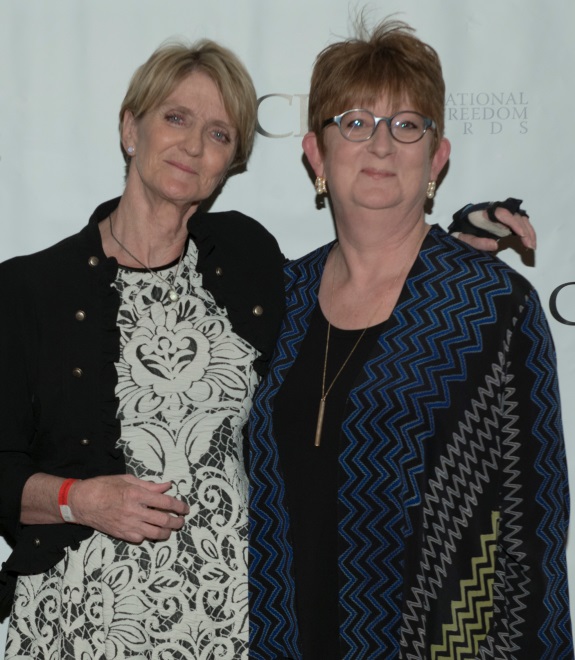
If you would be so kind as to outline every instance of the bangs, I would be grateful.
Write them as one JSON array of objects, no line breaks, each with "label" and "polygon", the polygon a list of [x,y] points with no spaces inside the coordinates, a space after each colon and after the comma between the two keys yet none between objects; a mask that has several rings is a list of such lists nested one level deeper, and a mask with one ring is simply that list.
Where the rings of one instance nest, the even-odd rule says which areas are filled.
[{"label": "bangs", "polygon": [[[424,110],[413,103],[410,99],[421,97],[422,88],[425,88],[425,80],[417,80],[417,72],[413,72],[413,63],[403,63],[393,52],[383,51],[373,53],[367,59],[350,58],[335,71],[331,83],[332,93],[327,95],[331,100],[326,109],[333,116],[353,108],[373,108],[384,97],[389,106],[389,114],[406,109],[420,111]],[[420,94],[415,94],[414,86],[420,87]],[[350,81],[344,87],[340,80]],[[414,73],[418,84],[414,85]]]}]

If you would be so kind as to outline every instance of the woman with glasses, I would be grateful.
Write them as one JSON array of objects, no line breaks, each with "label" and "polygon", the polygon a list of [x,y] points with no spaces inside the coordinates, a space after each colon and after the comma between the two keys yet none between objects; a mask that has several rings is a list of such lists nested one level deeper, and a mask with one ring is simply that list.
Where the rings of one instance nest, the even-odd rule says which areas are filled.
[{"label": "woman with glasses", "polygon": [[328,46],[317,58],[311,81],[308,134],[302,140],[305,153],[316,174],[316,192],[328,195],[337,231],[337,240],[286,266],[287,310],[270,370],[259,387],[250,421],[251,656],[255,658],[354,659],[573,658],[565,562],[568,509],[567,479],[553,344],[537,294],[525,279],[492,255],[471,249],[425,221],[425,205],[436,193],[436,181],[449,159],[450,145],[443,134],[445,88],[438,55],[403,23],[386,21],[369,34]]}]

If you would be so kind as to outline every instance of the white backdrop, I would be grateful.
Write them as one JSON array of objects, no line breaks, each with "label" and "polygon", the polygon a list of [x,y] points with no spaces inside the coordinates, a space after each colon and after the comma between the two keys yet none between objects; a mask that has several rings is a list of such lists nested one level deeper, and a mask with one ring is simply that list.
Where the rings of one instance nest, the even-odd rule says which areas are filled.
[{"label": "white backdrop", "polygon": [[[81,229],[97,203],[122,193],[123,163],[118,146],[117,113],[132,71],[164,40],[175,37],[191,40],[210,36],[238,53],[252,73],[260,99],[260,131],[248,172],[229,180],[213,210],[236,208],[261,220],[278,238],[286,256],[295,257],[332,238],[333,230],[328,210],[315,210],[315,192],[302,162],[301,137],[305,129],[306,97],[313,58],[322,47],[348,33],[354,6],[346,0],[292,0],[280,3],[267,0],[97,0],[0,0],[0,261],[14,255],[35,251]],[[502,256],[536,285],[547,309],[554,289],[569,282],[557,296],[556,318],[549,316],[560,360],[560,379],[571,479],[575,482],[575,248],[571,200],[575,171],[575,137],[573,72],[575,68],[575,3],[571,0],[482,0],[375,0],[368,5],[374,20],[395,12],[438,50],[442,59],[448,94],[446,132],[453,144],[449,172],[438,192],[431,221],[447,226],[452,213],[468,201],[521,197],[539,233],[539,246],[534,261],[508,250]],[[571,591],[575,594],[575,546],[570,544]],[[4,651],[5,623],[0,629],[0,652]],[[7,556],[7,546],[0,541],[0,562]]]}]

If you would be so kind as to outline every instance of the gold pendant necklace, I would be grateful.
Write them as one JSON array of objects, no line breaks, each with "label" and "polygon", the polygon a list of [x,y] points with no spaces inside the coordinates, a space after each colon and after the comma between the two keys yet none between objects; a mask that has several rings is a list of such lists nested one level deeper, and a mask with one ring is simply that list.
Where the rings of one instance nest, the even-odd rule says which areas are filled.
[{"label": "gold pendant necklace", "polygon": [[[328,322],[322,379],[322,394],[320,400],[318,416],[314,443],[315,447],[319,447],[321,443],[321,438],[327,397],[339,376],[352,356],[357,347],[361,341],[372,321],[375,315],[375,311],[371,316],[368,323],[353,346],[336,374],[326,390],[326,378],[327,364],[329,349],[329,343],[331,331],[331,324],[328,318]],[[332,308],[335,279],[336,266],[339,262],[340,254],[340,249],[338,243],[337,263],[334,263],[330,299],[330,317]],[[376,311],[380,308],[381,304],[377,306]]]},{"label": "gold pendant necklace", "polygon": [[[401,275],[406,271],[403,267],[398,273],[389,290],[383,294],[380,302],[375,308],[369,319],[367,324],[356,341],[339,369],[326,390],[326,376],[331,326],[329,319],[328,322],[322,379],[322,390],[319,407],[314,444],[315,448],[320,446],[327,398],[336,381],[349,361],[379,311],[382,307],[387,298],[386,294],[394,289]],[[335,279],[336,266],[340,259],[340,248],[338,243],[337,245],[338,251],[337,256],[338,262],[334,263],[330,299],[330,307],[329,312],[331,317]],[[408,260],[407,264],[411,264]]]}]

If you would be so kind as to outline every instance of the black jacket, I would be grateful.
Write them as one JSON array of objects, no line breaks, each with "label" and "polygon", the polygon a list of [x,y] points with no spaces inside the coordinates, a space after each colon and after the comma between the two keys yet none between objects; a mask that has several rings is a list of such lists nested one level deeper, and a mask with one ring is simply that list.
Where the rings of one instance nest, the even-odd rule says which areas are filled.
[{"label": "black jacket", "polygon": [[[106,474],[125,473],[124,455],[115,446],[120,433],[115,390],[120,334],[115,324],[120,300],[112,284],[117,272],[117,262],[103,253],[98,226],[116,208],[119,198],[99,205],[84,230],[45,250],[32,255],[14,258],[0,265],[0,297],[4,311],[0,325],[0,530],[14,549],[0,571],[0,602],[10,600],[18,574],[34,574],[48,570],[64,557],[66,547],[76,548],[93,530],[76,524],[21,525],[19,521],[22,491],[26,480],[37,471],[64,477],[86,478]],[[256,221],[236,211],[209,214],[195,213],[188,222],[188,231],[198,248],[197,268],[219,307],[225,307],[235,331],[261,353],[253,367],[262,375],[272,352],[283,311],[283,257],[273,236]]]}]

